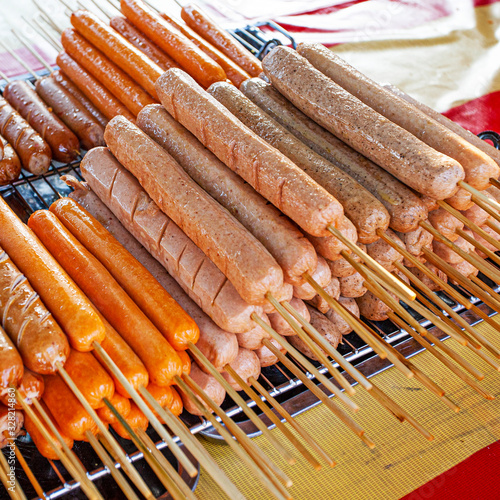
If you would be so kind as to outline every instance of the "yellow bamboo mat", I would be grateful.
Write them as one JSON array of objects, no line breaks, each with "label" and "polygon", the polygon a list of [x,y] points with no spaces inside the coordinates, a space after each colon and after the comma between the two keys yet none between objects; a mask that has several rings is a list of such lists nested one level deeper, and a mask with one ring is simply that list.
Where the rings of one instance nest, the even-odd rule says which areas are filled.
[{"label": "yellow bamboo mat", "polygon": [[[322,404],[296,418],[337,462],[337,467],[315,471],[278,432],[273,431],[298,460],[293,467],[284,462],[265,438],[257,437],[254,442],[289,475],[294,484],[289,490],[293,498],[302,500],[343,498],[348,500],[375,499],[399,499],[455,465],[484,447],[500,439],[500,374],[468,350],[448,339],[448,344],[487,375],[480,385],[498,398],[488,402],[455,376],[426,351],[411,360],[446,391],[447,396],[462,408],[457,415],[416,381],[405,377],[393,367],[371,379],[436,437],[430,443],[407,423],[400,423],[363,390],[359,389],[353,398],[362,409],[354,417],[378,446],[371,451]],[[229,448],[202,440],[204,445],[231,479],[248,499],[262,500],[272,498]],[[201,500],[226,498],[209,475],[202,471],[196,495]],[[487,325],[481,324],[479,330],[500,347],[500,334]]]}]

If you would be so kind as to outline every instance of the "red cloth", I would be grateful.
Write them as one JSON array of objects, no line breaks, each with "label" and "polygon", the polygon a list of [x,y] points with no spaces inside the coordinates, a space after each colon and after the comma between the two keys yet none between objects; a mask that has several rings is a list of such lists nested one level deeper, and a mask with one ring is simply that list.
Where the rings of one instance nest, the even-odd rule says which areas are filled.
[{"label": "red cloth", "polygon": [[500,440],[484,448],[406,496],[402,500],[498,500],[500,496],[500,489],[497,481],[500,476]]}]

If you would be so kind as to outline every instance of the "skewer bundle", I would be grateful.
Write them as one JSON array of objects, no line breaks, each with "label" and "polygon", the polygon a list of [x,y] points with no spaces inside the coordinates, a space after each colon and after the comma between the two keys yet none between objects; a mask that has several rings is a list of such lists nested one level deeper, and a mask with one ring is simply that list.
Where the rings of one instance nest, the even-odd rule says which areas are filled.
[{"label": "skewer bundle", "polygon": [[[160,456],[145,432],[149,421],[186,467],[192,469],[162,423],[181,439],[233,499],[241,495],[176,418],[181,395],[186,409],[209,420],[276,498],[289,498],[290,480],[282,470],[266,459],[219,407],[226,392],[291,465],[295,460],[236,391],[243,391],[317,470],[322,464],[293,436],[263,401],[267,401],[330,466],[335,464],[258,381],[261,367],[280,361],[370,447],[375,445],[348,413],[325,395],[301,370],[309,371],[351,412],[359,409],[349,397],[355,392],[331,359],[401,421],[406,421],[430,441],[434,437],[403,409],[354,368],[335,350],[342,336],[354,330],[380,357],[389,359],[406,377],[414,377],[454,411],[460,410],[434,381],[390,346],[361,316],[376,321],[388,319],[406,331],[452,372],[488,400],[494,397],[479,386],[485,374],[418,324],[399,299],[498,371],[500,351],[430,290],[443,290],[497,329],[496,323],[448,284],[448,279],[499,312],[500,301],[494,290],[476,276],[481,272],[500,284],[500,272],[485,257],[499,265],[498,203],[492,188],[499,174],[494,152],[441,120],[409,105],[354,70],[320,46],[301,45],[298,53],[279,46],[264,61],[264,73],[273,85],[256,78],[263,68],[216,29],[209,38],[202,13],[189,6],[181,11],[187,27],[135,0],[122,0],[124,19],[112,18],[111,27],[86,10],[70,14],[73,27],[61,33],[64,51],[57,59],[62,70],[36,83],[37,92],[48,105],[66,99],[60,118],[70,105],[83,109],[94,136],[67,122],[84,147],[103,144],[102,129],[107,147],[92,148],[80,165],[90,188],[68,178],[78,204],[65,198],[31,217],[29,225],[48,250],[39,245],[32,259],[56,265],[60,288],[75,301],[78,287],[87,295],[78,299],[94,326],[89,332],[75,332],[70,311],[62,314],[24,262],[16,262],[72,343],[45,375],[45,392],[34,398],[32,410],[22,389],[23,364],[32,357],[5,341],[4,355],[16,358],[8,385],[18,386],[17,396],[41,449],[51,449],[92,498],[100,497],[71,452],[71,439],[88,439],[129,498],[135,497],[110,458],[116,458],[133,480],[137,479],[107,428],[132,439],[175,499],[193,496]],[[65,399],[89,426],[80,433],[70,429]],[[4,205],[0,207],[12,230],[35,242]],[[321,374],[307,358],[322,361],[337,384]],[[80,376],[90,371],[98,393]],[[21,240],[6,250],[13,259],[22,244]],[[53,152],[57,149],[54,132],[45,137]],[[138,483],[143,495],[151,496],[143,481]],[[106,229],[95,219],[108,221]],[[164,349],[153,355],[152,346]]]}]

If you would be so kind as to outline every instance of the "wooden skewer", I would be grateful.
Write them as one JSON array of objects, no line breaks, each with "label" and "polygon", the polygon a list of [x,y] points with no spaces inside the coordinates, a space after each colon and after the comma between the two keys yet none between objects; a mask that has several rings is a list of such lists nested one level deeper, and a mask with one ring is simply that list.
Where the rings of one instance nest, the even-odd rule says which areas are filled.
[{"label": "wooden skewer", "polygon": [[19,494],[17,490],[17,484],[16,482],[16,486],[13,491],[11,488],[10,480],[7,475],[7,473],[3,466],[0,466],[0,480],[4,486],[4,487],[7,492],[7,493],[12,500],[19,500],[22,498]]},{"label": "wooden skewer", "polygon": [[99,10],[105,17],[108,20],[108,22],[111,17],[111,15],[106,11],[94,0],[90,0],[90,1],[95,7],[99,9]]},{"label": "wooden skewer", "polygon": [[[476,250],[478,250],[486,254],[487,257],[500,266],[500,257],[493,252],[484,245],[471,236],[467,233],[461,229],[457,228],[455,232],[461,237],[474,246]],[[493,240],[494,240],[489,234],[488,236]]]},{"label": "wooden skewer", "polygon": [[361,258],[363,262],[375,272],[384,281],[392,284],[398,291],[398,295],[400,295],[411,301],[415,300],[416,296],[414,291],[409,288],[403,283],[397,279],[376,261],[365,252],[364,252],[355,244],[348,239],[337,229],[330,224],[327,228],[330,232],[353,252]]},{"label": "wooden skewer", "polygon": [[[315,384],[292,362],[277,349],[268,339],[264,339],[263,343],[280,361],[284,365],[298,378],[299,378],[304,385],[310,389],[312,393],[316,395],[336,416],[370,448],[374,448],[375,444],[365,435],[365,431],[350,417],[340,408]],[[262,322],[262,327],[267,326],[266,322]]]},{"label": "wooden skewer", "polygon": [[496,220],[500,222],[500,213],[493,209],[487,204],[480,199],[475,196],[472,196],[472,201],[478,206],[485,211],[492,217]]},{"label": "wooden skewer", "polygon": [[238,374],[228,363],[224,368],[227,373],[237,382],[247,395],[249,395],[259,408],[282,433],[307,461],[317,470],[321,470],[321,465],[311,454],[295,436],[283,423],[269,407],[263,402],[261,398]]},{"label": "wooden skewer", "polygon": [[33,55],[51,74],[53,70],[51,67],[33,48],[22,38],[21,37],[15,29],[11,29],[11,31],[21,44],[26,48],[27,48],[32,55]]},{"label": "wooden skewer", "polygon": [[474,284],[488,294],[490,298],[490,300],[494,300],[498,305],[499,309],[500,307],[500,297],[497,292],[496,292],[489,286],[476,276],[472,275],[469,278]]},{"label": "wooden skewer", "polygon": [[137,496],[125,478],[117,468],[116,468],[114,463],[102,445],[91,431],[86,431],[85,434],[90,444],[102,462],[108,469],[111,475],[122,491],[127,499],[132,500],[139,500]]},{"label": "wooden skewer", "polygon": [[500,227],[499,225],[494,223],[489,219],[487,220],[486,220],[485,224],[492,229],[498,234],[500,235]]},{"label": "wooden skewer", "polygon": [[19,63],[37,80],[40,78],[21,58],[11,49],[0,39],[0,46],[1,46]]},{"label": "wooden skewer", "polygon": [[222,409],[213,402],[210,398],[188,374],[183,375],[184,380],[178,382],[181,387],[185,387],[181,382],[185,382],[194,393],[203,401],[206,406],[218,416],[230,432],[234,435],[236,439],[258,467],[271,483],[278,492],[287,499],[291,498],[288,492],[277,478],[279,477],[281,471],[277,468],[273,462],[266,457],[259,447],[257,447],[254,443]]},{"label": "wooden skewer", "polygon": [[[458,184],[472,194],[472,195],[495,209],[495,210],[500,211],[500,203],[493,199],[491,199],[486,196],[480,191],[474,188],[468,184],[462,181]],[[496,187],[498,187],[498,180],[490,178],[490,182]]]},{"label": "wooden skewer", "polygon": [[[198,364],[207,368],[210,374],[215,377],[217,381],[221,384],[235,403],[241,407],[243,411],[252,422],[262,433],[277,449],[285,460],[292,465],[295,463],[295,460],[290,454],[276,438],[275,436],[267,427],[257,415],[247,404],[239,394],[231,386],[213,366],[198,348],[194,344],[190,342],[188,348],[191,353]],[[289,487],[292,483],[290,479],[286,476],[285,486]]]},{"label": "wooden skewer", "polygon": [[[15,498],[22,500],[27,500],[26,496],[22,488],[19,484],[14,474],[14,481],[13,492],[10,488],[13,486],[6,486],[7,491],[15,493]],[[0,452],[0,470],[4,472],[6,477],[7,477],[10,471],[10,467],[7,460],[2,452]],[[9,479],[6,480],[9,482]],[[2,481],[3,483],[3,478]]]},{"label": "wooden skewer", "polygon": [[37,18],[33,18],[31,22],[25,18],[26,17],[21,16],[24,21],[26,22],[38,33],[55,48],[58,53],[62,48],[62,46],[58,39],[55,37],[48,31],[45,28]]},{"label": "wooden skewer", "polygon": [[39,10],[41,14],[43,19],[58,33],[62,33],[62,29],[53,21],[51,14],[47,12],[43,6],[38,2],[34,2],[35,6]]},{"label": "wooden skewer", "polygon": [[[280,303],[269,294],[271,303],[279,314],[284,318],[294,331],[314,353],[322,364],[327,367],[330,374],[349,395],[355,395],[355,390],[340,372],[332,364],[324,352],[307,334],[295,320],[294,315],[290,315],[289,308],[290,307],[296,312],[290,304],[286,302]],[[304,322],[308,324],[309,323],[302,318]]]},{"label": "wooden skewer", "polygon": [[132,441],[139,450],[142,451],[144,458],[174,500],[185,500],[185,497],[173,480],[162,467],[157,460],[131,427],[109,401],[105,399],[104,401],[106,405],[124,428]]},{"label": "wooden skewer", "polygon": [[115,3],[111,0],[106,0],[108,4],[120,14],[121,14],[121,12],[120,8],[119,3],[117,4]]}]

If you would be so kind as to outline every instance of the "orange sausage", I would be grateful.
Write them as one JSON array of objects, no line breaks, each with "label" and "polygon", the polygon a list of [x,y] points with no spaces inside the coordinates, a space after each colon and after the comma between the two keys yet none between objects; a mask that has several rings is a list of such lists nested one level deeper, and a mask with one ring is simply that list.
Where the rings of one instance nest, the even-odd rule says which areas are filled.
[{"label": "orange sausage", "polygon": [[114,395],[115,387],[112,379],[92,354],[93,353],[84,353],[73,350],[71,351],[64,368],[90,405],[94,409],[104,406],[104,398],[110,399]]},{"label": "orange sausage", "polygon": [[190,4],[183,7],[181,12],[181,16],[188,26],[192,29],[231,59],[253,77],[257,77],[263,71],[261,63],[255,56],[242,45],[235,40],[228,32],[219,26],[203,12],[194,5]]},{"label": "orange sausage", "polygon": [[219,50],[212,45],[190,28],[177,22],[166,14],[161,12],[159,15],[175,28],[178,30],[218,64],[221,66],[229,80],[238,87],[246,80],[251,78],[249,74]]},{"label": "orange sausage", "polygon": [[102,85],[73,59],[65,52],[61,52],[56,59],[57,64],[78,88],[96,107],[108,120],[112,119],[115,115],[124,115],[130,120],[134,120],[134,115]]},{"label": "orange sausage", "polygon": [[24,370],[22,359],[10,338],[0,325],[0,395],[2,396],[8,393],[8,389],[12,386],[17,387],[21,382],[23,376]]},{"label": "orange sausage", "polygon": [[189,342],[196,343],[199,337],[199,329],[194,321],[159,283],[147,269],[141,264],[86,210],[71,198],[63,198],[53,203],[50,209],[76,238],[100,261],[158,329],[176,350],[186,350]]},{"label": "orange sausage", "polygon": [[52,212],[45,210],[40,210],[31,215],[28,223],[45,245],[72,277],[101,313],[117,330],[145,364],[150,375],[151,381],[159,385],[168,385],[175,375],[181,375],[182,368],[180,358],[172,347],[99,261],[78,242]]},{"label": "orange sausage", "polygon": [[87,441],[85,434],[88,430],[95,434],[98,429],[96,424],[66,384],[59,374],[44,376],[45,388],[42,398],[46,404],[64,434],[73,439],[79,441]]},{"label": "orange sausage", "polygon": [[0,198],[0,245],[8,254],[19,269],[29,280],[33,288],[39,295],[41,299],[68,337],[73,348],[80,351],[91,351],[93,341],[101,342],[105,335],[104,326],[87,298],[69,277],[29,228],[20,221],[4,200]]},{"label": "orange sausage", "polygon": [[213,82],[226,80],[226,75],[223,69],[212,59],[203,52],[191,41],[149,8],[141,0],[121,0],[121,10],[131,23],[144,33],[173,59],[202,86],[208,88]]},{"label": "orange sausage", "polygon": [[[24,425],[26,430],[32,439],[37,449],[42,456],[50,460],[58,460],[59,458],[52,447],[29,417],[28,414],[25,414]],[[55,426],[67,446],[72,449],[74,441],[63,432],[57,423],[46,404],[42,400],[40,403],[46,413]],[[62,451],[62,446],[58,441],[46,424],[45,427],[52,439],[50,440]],[[36,415],[42,423],[46,423],[38,412],[38,411],[32,408]]]},{"label": "orange sausage", "polygon": [[[130,427],[135,431],[139,429],[145,431],[147,428],[149,423],[146,417],[134,402],[130,402],[131,408],[129,413],[125,420]],[[111,425],[114,431],[120,436],[125,439],[131,439],[128,433],[121,423],[117,421],[116,423],[112,423]]]},{"label": "orange sausage", "polygon": [[179,351],[178,354],[181,359],[182,365],[182,369],[183,373],[188,374],[190,374],[191,368],[191,360],[187,352],[183,351]]},{"label": "orange sausage", "polygon": [[182,413],[183,409],[183,404],[182,399],[180,395],[175,388],[172,387],[173,398],[173,402],[172,403],[169,407],[170,411],[176,416],[178,416]]},{"label": "orange sausage", "polygon": [[[24,368],[24,372],[20,383],[17,388],[22,398],[27,404],[31,405],[34,399],[40,400],[44,391],[44,382],[42,376]],[[22,405],[18,402],[14,396],[14,402],[9,398],[14,393],[7,393],[0,397],[0,402],[9,407],[13,404],[15,409],[22,409]]]},{"label": "orange sausage", "polygon": [[[161,387],[154,384],[149,384],[147,389],[159,405],[163,408],[170,408],[174,402],[174,390],[171,386]],[[159,419],[160,423],[164,424],[163,420],[149,403],[145,400],[155,416]]]},{"label": "orange sausage", "polygon": [[[109,399],[109,401],[114,407],[118,412],[119,414],[125,418],[130,414],[131,408],[131,403],[129,399],[120,395],[116,391],[112,398]],[[95,411],[99,417],[104,423],[111,424],[118,423],[118,419],[114,414],[108,407],[109,406],[105,405]]]},{"label": "orange sausage", "polygon": [[125,105],[132,114],[136,116],[143,107],[156,102],[147,92],[122,70],[108,59],[101,51],[95,48],[83,37],[72,29],[68,28],[62,32],[61,40],[63,47],[68,54],[87,71],[103,85],[118,99]]},{"label": "orange sausage", "polygon": [[85,10],[79,10],[71,14],[71,23],[76,30],[91,43],[105,54],[119,67],[131,77],[153,97],[156,98],[155,82],[163,72],[160,67],[113,29],[108,26],[93,14]]}]

